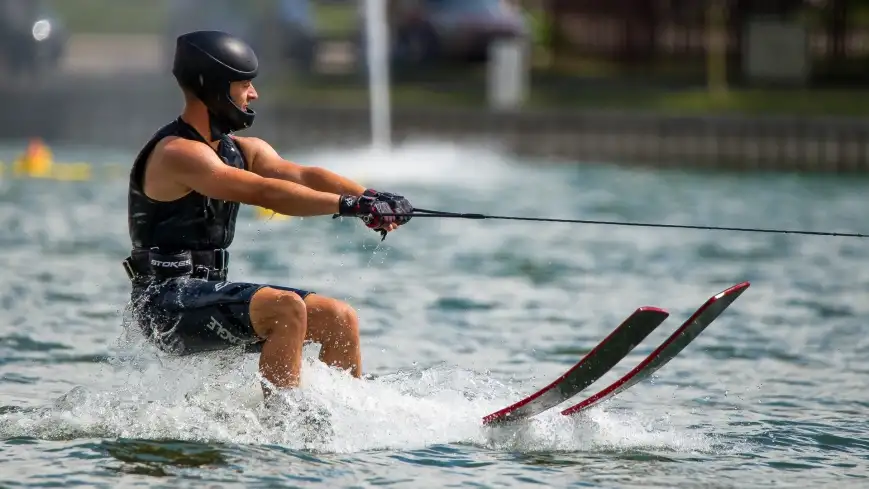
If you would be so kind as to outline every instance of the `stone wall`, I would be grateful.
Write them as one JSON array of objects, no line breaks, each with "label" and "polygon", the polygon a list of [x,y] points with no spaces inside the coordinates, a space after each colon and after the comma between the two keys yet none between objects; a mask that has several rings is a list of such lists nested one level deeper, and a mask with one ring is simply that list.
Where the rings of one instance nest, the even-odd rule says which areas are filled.
[{"label": "stone wall", "polygon": [[[419,109],[394,111],[393,118],[393,140],[433,138],[457,141],[493,143],[518,154],[574,161],[597,161],[665,167],[715,168],[719,169],[842,172],[863,172],[869,170],[869,119],[808,119],[779,117],[672,116],[604,111],[568,112],[530,112],[497,114],[483,111]],[[270,135],[275,140],[288,139],[285,144],[293,146],[292,135],[307,143],[366,142],[369,134],[368,110],[283,108],[274,111],[272,117],[280,131]]]},{"label": "stone wall", "polygon": [[[467,109],[428,109],[396,109],[392,117],[394,142],[417,139],[494,144],[518,154],[570,161],[598,161],[652,166],[754,170],[844,172],[864,172],[869,170],[869,119],[724,116],[670,116],[651,113],[588,112],[537,112],[497,113]],[[181,98],[171,83],[131,76],[129,80],[84,81],[80,84],[65,83],[38,90],[15,90],[0,115],[0,139],[20,140],[37,136],[51,143],[64,142],[124,149],[137,149],[157,127],[175,117],[181,105]],[[326,107],[280,107],[258,104],[259,119],[249,134],[261,135],[282,151],[323,147],[360,146],[370,141],[369,114],[367,108]]]}]

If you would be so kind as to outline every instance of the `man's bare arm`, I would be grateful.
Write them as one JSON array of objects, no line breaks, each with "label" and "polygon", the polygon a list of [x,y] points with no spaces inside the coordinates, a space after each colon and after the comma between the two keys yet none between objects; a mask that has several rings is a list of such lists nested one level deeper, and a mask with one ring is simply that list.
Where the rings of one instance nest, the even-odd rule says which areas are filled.
[{"label": "man's bare arm", "polygon": [[247,171],[234,168],[223,163],[215,153],[203,145],[182,140],[176,140],[166,145],[161,156],[166,164],[165,168],[177,182],[211,198],[237,202],[266,208],[285,215],[304,216],[329,215],[339,212],[339,196],[333,193],[321,192],[293,182],[263,177]]},{"label": "man's bare arm", "polygon": [[252,171],[262,177],[279,179],[297,183],[318,191],[340,194],[350,194],[358,196],[365,192],[365,187],[347,178],[320,167],[310,166],[305,166],[283,159],[271,145],[259,138],[245,137],[238,137],[241,145],[249,157]]}]

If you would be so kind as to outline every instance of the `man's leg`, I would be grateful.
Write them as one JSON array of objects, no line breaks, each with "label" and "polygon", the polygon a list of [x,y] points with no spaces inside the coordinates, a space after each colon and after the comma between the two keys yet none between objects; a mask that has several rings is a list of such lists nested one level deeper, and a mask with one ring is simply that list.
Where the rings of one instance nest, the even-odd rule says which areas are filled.
[{"label": "man's leg", "polygon": [[304,299],[293,289],[270,286],[256,292],[250,302],[250,320],[257,335],[266,340],[262,348],[260,363],[261,372],[266,379],[278,388],[297,387],[300,378],[302,345],[306,339],[321,344],[320,360],[328,365],[347,370],[357,378],[361,376],[361,356],[358,317],[355,311],[347,304],[335,299],[313,294],[305,294]]},{"label": "man's leg", "polygon": [[307,307],[307,339],[321,344],[320,360],[328,365],[351,371],[351,375],[358,378],[362,375],[359,323],[358,317],[354,309],[347,304],[335,299],[315,294],[309,294],[304,301]]},{"label": "man's leg", "polygon": [[[249,311],[251,325],[257,336],[265,340],[261,350],[259,366],[261,375],[276,388],[287,388],[299,386],[303,345],[307,331],[307,314],[305,302],[299,294],[290,290],[282,290],[271,287],[265,287],[258,290],[250,300]],[[270,389],[263,384],[263,392],[267,398],[270,394]]]}]

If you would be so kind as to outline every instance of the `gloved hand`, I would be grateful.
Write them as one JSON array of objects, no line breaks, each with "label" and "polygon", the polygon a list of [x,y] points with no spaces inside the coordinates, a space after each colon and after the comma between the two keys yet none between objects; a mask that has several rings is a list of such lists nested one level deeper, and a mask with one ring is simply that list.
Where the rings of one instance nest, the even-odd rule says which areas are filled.
[{"label": "gloved hand", "polygon": [[339,209],[338,216],[346,216],[359,217],[370,229],[379,229],[394,223],[396,218],[390,215],[393,211],[388,202],[383,200],[378,200],[373,191],[366,190],[361,196],[347,195],[342,195],[339,204]]},{"label": "gloved hand", "polygon": [[390,214],[404,214],[413,212],[413,208],[403,196],[367,189],[361,196],[343,195],[339,202],[339,212],[336,216],[345,216],[360,217],[368,228],[380,231],[384,240],[388,228],[391,224],[404,225],[412,218],[408,216],[395,217]]},{"label": "gloved hand", "polygon": [[[410,202],[403,196],[387,192],[379,192],[372,189],[367,189],[363,195],[370,195],[374,197],[378,200],[384,201],[388,203],[394,214],[412,214],[414,209]],[[412,216],[406,215],[408,216],[396,216],[394,222],[400,226],[405,224],[411,220]]]}]

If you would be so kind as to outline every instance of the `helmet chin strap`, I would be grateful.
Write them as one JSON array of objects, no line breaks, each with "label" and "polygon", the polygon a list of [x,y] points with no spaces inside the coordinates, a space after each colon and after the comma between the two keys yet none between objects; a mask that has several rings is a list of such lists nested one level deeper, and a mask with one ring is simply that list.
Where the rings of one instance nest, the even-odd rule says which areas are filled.
[{"label": "helmet chin strap", "polygon": [[[211,141],[219,140],[225,135],[234,131],[250,127],[253,121],[253,116],[248,123],[238,120],[230,115],[222,115],[206,105],[209,121],[210,137]],[[224,100],[217,98],[215,106],[227,102],[229,110],[235,110],[239,112],[239,115],[248,115],[247,112],[240,108],[231,98],[227,92]]]},{"label": "helmet chin strap", "polygon": [[[252,111],[247,111],[238,106],[229,94],[228,88],[227,91],[222,97],[216,97],[212,98],[212,105],[205,104],[208,111],[208,122],[211,140],[215,141],[232,132],[249,128],[253,123],[254,117],[257,115]],[[237,114],[232,113],[233,109]]]}]

